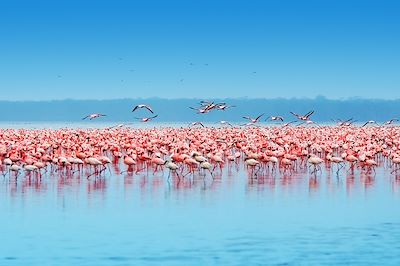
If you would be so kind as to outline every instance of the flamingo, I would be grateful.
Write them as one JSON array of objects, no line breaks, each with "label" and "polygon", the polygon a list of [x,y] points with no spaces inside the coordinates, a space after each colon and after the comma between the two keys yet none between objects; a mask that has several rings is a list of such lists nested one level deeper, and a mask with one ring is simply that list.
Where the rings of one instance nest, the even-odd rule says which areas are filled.
[{"label": "flamingo", "polygon": [[139,109],[144,109],[142,108],[146,109],[152,113],[154,113],[152,109],[149,105],[143,104],[139,104],[137,105],[133,108],[132,112],[134,112]]},{"label": "flamingo", "polygon": [[338,175],[340,170],[342,169],[344,165],[343,163],[344,161],[342,157],[334,156],[332,156],[328,159],[333,163],[334,163],[338,165],[337,168],[336,175]]},{"label": "flamingo", "polygon": [[264,121],[268,121],[270,119],[272,121],[279,121],[283,122],[284,120],[282,116],[271,116]]},{"label": "flamingo", "polygon": [[225,103],[216,104],[213,102],[201,101],[200,104],[202,108],[204,108],[205,112],[206,110],[207,112],[212,110],[216,108],[220,105],[225,105]]},{"label": "flamingo", "polygon": [[158,115],[154,115],[156,116],[141,118],[134,118],[140,120],[142,122],[148,122],[157,117],[158,117]]},{"label": "flamingo", "polygon": [[214,178],[213,173],[213,169],[212,171],[213,167],[212,164],[208,163],[210,162],[204,161],[200,163],[200,168],[206,170],[208,170],[210,174],[212,177],[213,178]]},{"label": "flamingo", "polygon": [[165,161],[165,167],[169,169],[169,171],[168,180],[169,180],[171,172],[175,172],[177,175],[179,179],[179,173],[178,175],[177,169],[179,168],[178,165],[170,161]]},{"label": "flamingo", "polygon": [[292,124],[298,122],[296,121],[293,121],[289,122],[282,124],[282,128],[290,126]]},{"label": "flamingo", "polygon": [[354,119],[352,118],[351,118],[343,121],[340,119],[334,120],[332,120],[338,124],[338,126],[349,126],[356,121],[351,121]]},{"label": "flamingo", "polygon": [[309,118],[314,112],[315,111],[310,111],[304,115],[300,115],[293,112],[290,112],[291,114],[295,116],[300,120],[305,121],[309,120]]},{"label": "flamingo", "polygon": [[216,108],[218,109],[216,110],[220,110],[224,111],[231,108],[236,107],[235,105],[228,105],[224,103],[220,103],[222,104],[217,104]]},{"label": "flamingo", "polygon": [[198,121],[196,122],[192,122],[189,126],[189,127],[198,126],[204,127],[203,123]]},{"label": "flamingo", "polygon": [[204,114],[209,112],[209,110],[201,108],[188,107],[191,109],[196,110],[198,114]]},{"label": "flamingo", "polygon": [[91,174],[87,176],[87,179],[94,175],[100,174],[107,168],[105,167],[99,171],[98,171],[97,167],[102,166],[103,166],[103,163],[98,159],[94,157],[89,157],[88,159],[87,157],[85,162],[89,165],[94,167],[95,171]]},{"label": "flamingo", "polygon": [[259,120],[264,114],[261,114],[255,118],[252,118],[248,116],[244,116],[242,117],[250,121],[250,123],[253,123],[254,124],[258,122]]},{"label": "flamingo", "polygon": [[316,121],[309,120],[307,120],[297,125],[298,126],[300,126],[304,124],[309,125],[314,124],[318,126],[318,123],[314,122]]},{"label": "flamingo", "polygon": [[361,126],[364,127],[368,125],[369,124],[374,124],[379,126],[379,125],[376,121],[372,120],[370,120],[368,121]]},{"label": "flamingo", "polygon": [[[400,161],[400,134],[399,127],[381,127],[343,126],[338,124],[334,126],[277,128],[273,127],[260,128],[256,127],[207,127],[195,129],[184,127],[138,128],[118,127],[112,130],[102,129],[0,129],[0,168],[3,175],[13,177],[25,172],[27,177],[36,177],[49,172],[50,177],[56,174],[65,177],[73,174],[78,170],[89,170],[94,175],[98,176],[107,169],[119,173],[119,165],[126,165],[128,169],[134,167],[150,169],[156,171],[161,168],[174,172],[180,169],[178,179],[184,171],[195,175],[197,170],[206,171],[211,170],[214,176],[214,169],[219,166],[222,173],[226,161],[230,172],[233,161],[237,166],[240,162],[248,167],[249,178],[254,178],[260,172],[266,174],[272,164],[272,174],[277,174],[275,170],[279,164],[279,169],[294,171],[298,171],[297,164],[313,167],[312,174],[322,170],[323,165],[337,164],[339,171],[347,162],[351,171],[355,166],[368,171],[376,171],[382,161],[392,164],[392,173],[398,173],[398,165]],[[348,119],[342,122],[355,120]]]},{"label": "flamingo", "polygon": [[255,167],[260,165],[260,162],[253,158],[246,158],[244,162],[247,167],[251,167],[252,171],[252,176],[253,174],[253,172],[256,177],[257,175],[257,174],[260,169],[260,168],[259,166],[255,173],[254,173],[254,171]]},{"label": "flamingo", "polygon": [[394,122],[398,122],[400,120],[398,119],[391,119],[387,121],[383,124],[386,125],[390,125],[394,123]]},{"label": "flamingo", "polygon": [[323,161],[322,159],[315,155],[310,155],[308,161],[308,163],[312,165],[314,168],[312,172],[312,173],[316,173],[316,172],[321,170],[320,165]]},{"label": "flamingo", "polygon": [[225,125],[229,125],[227,126],[233,127],[233,125],[227,121],[222,120],[221,122],[220,120],[220,124]]},{"label": "flamingo", "polygon": [[94,114],[90,114],[86,116],[83,118],[81,119],[84,120],[88,118],[91,120],[101,117],[107,116],[105,114],[95,113]]}]

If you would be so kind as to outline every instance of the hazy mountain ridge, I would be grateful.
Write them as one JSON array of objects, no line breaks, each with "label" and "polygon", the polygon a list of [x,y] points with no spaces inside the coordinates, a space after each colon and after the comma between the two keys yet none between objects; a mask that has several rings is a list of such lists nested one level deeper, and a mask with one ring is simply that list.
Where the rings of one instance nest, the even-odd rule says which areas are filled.
[{"label": "hazy mountain ridge", "polygon": [[158,98],[138,99],[100,100],[65,100],[43,101],[0,101],[0,121],[79,121],[89,113],[103,113],[108,116],[99,119],[106,121],[135,121],[135,117],[145,117],[152,114],[143,110],[132,113],[132,109],[136,104],[143,103],[151,105],[158,116],[157,121],[217,121],[221,120],[234,121],[246,121],[241,117],[245,115],[256,116],[265,112],[264,119],[271,115],[281,115],[288,121],[296,120],[294,116],[289,113],[291,111],[302,114],[315,109],[312,119],[316,121],[328,121],[339,118],[344,119],[353,118],[359,121],[371,120],[383,121],[393,118],[400,117],[400,100],[359,99],[335,100],[318,97],[314,99],[251,99],[246,98],[224,99],[211,99],[216,102],[224,102],[237,107],[224,111],[214,110],[206,114],[196,114],[195,110],[189,110],[188,106],[197,107],[200,99],[162,99]]}]

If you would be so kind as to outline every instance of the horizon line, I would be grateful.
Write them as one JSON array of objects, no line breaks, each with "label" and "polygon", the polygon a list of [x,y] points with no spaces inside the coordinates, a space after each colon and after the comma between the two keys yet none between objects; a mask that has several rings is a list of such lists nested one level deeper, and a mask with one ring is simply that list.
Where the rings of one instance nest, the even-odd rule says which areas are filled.
[{"label": "horizon line", "polygon": [[125,101],[130,100],[134,101],[159,100],[169,101],[184,100],[316,100],[339,101],[399,101],[400,98],[391,99],[379,98],[365,98],[357,96],[350,97],[344,98],[330,98],[320,95],[318,95],[312,98],[310,97],[293,97],[289,98],[283,97],[268,98],[256,97],[218,97],[202,98],[196,97],[190,98],[186,97],[174,98],[152,97],[123,98],[99,99],[89,99],[91,98],[83,99],[70,98],[58,99],[28,100],[12,100],[0,99],[0,102],[9,102],[13,103],[28,102],[51,102],[74,101]]}]

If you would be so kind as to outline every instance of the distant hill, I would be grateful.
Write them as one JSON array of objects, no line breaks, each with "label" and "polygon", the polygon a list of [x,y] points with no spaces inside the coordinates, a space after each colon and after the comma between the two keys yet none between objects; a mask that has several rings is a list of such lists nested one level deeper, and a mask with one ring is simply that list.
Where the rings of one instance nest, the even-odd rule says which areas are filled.
[{"label": "distant hill", "polygon": [[226,111],[213,111],[207,114],[198,114],[188,106],[196,107],[200,99],[161,99],[157,98],[141,99],[97,100],[71,100],[14,102],[10,101],[0,101],[0,121],[79,121],[88,114],[97,112],[107,114],[102,120],[107,121],[127,121],[134,120],[134,117],[143,117],[151,115],[144,110],[132,113],[132,107],[140,103],[146,103],[152,106],[155,112],[159,115],[156,121],[217,121],[221,120],[234,121],[244,121],[243,115],[256,116],[265,112],[265,118],[270,115],[281,115],[288,121],[295,120],[294,116],[288,112],[291,111],[302,114],[315,109],[315,113],[312,117],[315,121],[324,122],[339,118],[345,119],[352,118],[359,121],[371,120],[383,121],[400,116],[400,100],[376,100],[362,99],[332,100],[321,97],[313,99],[248,99],[244,98],[236,99],[211,99],[216,102],[223,102],[237,106]]}]

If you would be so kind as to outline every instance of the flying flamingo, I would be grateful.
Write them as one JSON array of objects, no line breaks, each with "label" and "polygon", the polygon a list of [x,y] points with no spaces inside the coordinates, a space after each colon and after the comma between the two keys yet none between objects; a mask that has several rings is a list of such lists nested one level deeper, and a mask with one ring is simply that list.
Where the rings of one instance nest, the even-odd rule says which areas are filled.
[{"label": "flying flamingo", "polygon": [[205,109],[203,110],[210,111],[215,108],[217,108],[217,106],[221,104],[225,104],[226,103],[215,104],[214,102],[202,101],[201,100],[200,105],[201,107]]},{"label": "flying flamingo", "polygon": [[142,121],[140,122],[148,122],[157,117],[159,116],[157,115],[155,115],[155,116],[143,118],[134,118],[140,120]]},{"label": "flying flamingo", "polygon": [[234,105],[228,105],[224,103],[220,103],[222,104],[217,104],[216,108],[218,109],[216,110],[220,110],[224,111],[230,108],[237,107]]},{"label": "flying flamingo", "polygon": [[256,117],[257,118],[252,118],[248,116],[244,116],[242,117],[250,121],[250,123],[253,123],[254,124],[258,122],[259,120],[264,114],[262,114]]},{"label": "flying flamingo", "polygon": [[227,126],[233,127],[233,125],[227,121],[222,120],[221,122],[220,120],[220,124],[225,125],[229,125]]},{"label": "flying flamingo", "polygon": [[283,122],[284,120],[282,116],[271,116],[264,121],[268,121],[270,119],[272,121],[279,121]]},{"label": "flying flamingo", "polygon": [[348,119],[343,121],[340,119],[334,120],[332,120],[338,124],[338,126],[349,126],[356,121],[353,121],[353,118]]},{"label": "flying flamingo", "polygon": [[394,122],[398,122],[400,120],[398,119],[391,119],[387,121],[383,124],[386,125],[390,125],[394,123]]},{"label": "flying flamingo", "polygon": [[111,126],[104,129],[110,130],[116,128],[121,128],[131,124],[134,124],[132,123],[127,123],[123,124],[119,124],[114,126]]},{"label": "flying flamingo", "polygon": [[318,127],[318,123],[317,123],[313,121],[308,119],[308,120],[305,121],[297,125],[298,126],[300,126],[304,124],[308,125],[313,124],[317,125]]},{"label": "flying flamingo", "polygon": [[295,116],[300,120],[305,121],[309,120],[309,118],[314,112],[315,111],[310,111],[304,115],[300,115],[293,112],[290,112],[291,114]]},{"label": "flying flamingo", "polygon": [[133,109],[132,112],[134,112],[139,109],[144,109],[142,108],[146,109],[152,113],[154,113],[152,109],[149,105],[143,104],[138,104],[140,105],[136,105]]},{"label": "flying flamingo", "polygon": [[378,126],[380,125],[375,121],[373,120],[370,120],[368,121],[361,126],[364,127],[369,124],[374,124]]},{"label": "flying flamingo", "polygon": [[83,118],[81,119],[84,120],[88,118],[91,120],[94,119],[101,117],[106,116],[105,114],[95,113],[94,114],[90,114]]},{"label": "flying flamingo", "polygon": [[201,108],[188,107],[191,109],[196,110],[198,114],[204,114],[209,112],[209,110]]},{"label": "flying flamingo", "polygon": [[196,121],[198,122],[192,122],[189,126],[189,127],[198,126],[205,127],[202,122]]},{"label": "flying flamingo", "polygon": [[292,124],[298,122],[296,121],[293,121],[289,122],[282,124],[282,128],[290,126]]}]

